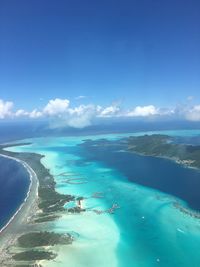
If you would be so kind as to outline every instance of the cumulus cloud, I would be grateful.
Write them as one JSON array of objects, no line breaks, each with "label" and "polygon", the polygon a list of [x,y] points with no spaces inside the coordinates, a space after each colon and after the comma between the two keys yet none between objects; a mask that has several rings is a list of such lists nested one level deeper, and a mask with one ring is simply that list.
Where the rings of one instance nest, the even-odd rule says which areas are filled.
[{"label": "cumulus cloud", "polygon": [[138,106],[136,107],[132,110],[128,112],[127,113],[126,115],[130,117],[145,117],[159,114],[159,109],[152,105],[147,105],[149,106]]},{"label": "cumulus cloud", "polygon": [[57,128],[69,126],[70,127],[79,128],[83,128],[87,126],[91,125],[93,119],[96,117],[97,107],[93,105],[80,105],[80,106],[73,108],[68,108],[65,113],[61,114],[60,113],[58,118],[52,118],[51,123],[51,128]]},{"label": "cumulus cloud", "polygon": [[185,112],[185,116],[187,120],[194,121],[200,121],[200,105],[197,105],[193,107],[186,111]]},{"label": "cumulus cloud", "polygon": [[28,113],[28,114],[30,118],[35,118],[33,119],[37,118],[41,118],[43,115],[43,113],[42,112],[37,110],[38,109],[34,109],[32,112]]},{"label": "cumulus cloud", "polygon": [[175,106],[177,107],[167,108],[157,107],[153,105],[139,106],[134,107],[129,110],[122,110],[118,103],[113,104],[105,107],[97,105],[92,104],[84,105],[80,105],[73,107],[68,99],[64,99],[56,98],[57,99],[52,99],[42,108],[29,111],[23,109],[19,109],[14,112],[14,106],[13,102],[9,101],[5,101],[0,99],[0,119],[13,118],[25,118],[23,117],[34,119],[46,118],[49,121],[51,128],[68,127],[82,128],[90,125],[96,120],[100,118],[104,119],[108,118],[121,117],[121,118],[126,117],[133,118],[138,117],[151,118],[151,117],[155,118],[159,117],[161,119],[169,118],[174,119],[184,119],[192,121],[200,121],[200,105],[193,106],[183,105]]},{"label": "cumulus cloud", "polygon": [[1,98],[0,100],[0,119],[3,119],[7,117],[11,117],[12,115],[12,110],[14,105],[13,102],[9,101],[3,101]]},{"label": "cumulus cloud", "polygon": [[69,106],[70,102],[68,99],[61,99],[57,98],[53,100],[50,100],[46,106],[44,107],[43,112],[44,114],[52,116],[50,115],[58,115],[66,112]]},{"label": "cumulus cloud", "polygon": [[80,105],[80,106],[73,109],[69,109],[69,113],[70,115],[68,121],[68,125],[72,127],[81,128],[91,125],[92,119],[95,118],[96,114],[97,111],[95,106],[93,105]]},{"label": "cumulus cloud", "polygon": [[110,106],[109,106],[105,108],[103,108],[102,110],[98,110],[100,111],[99,117],[110,117],[117,116],[120,112],[120,107],[117,105],[112,105]]},{"label": "cumulus cloud", "polygon": [[20,109],[15,112],[15,116],[18,117],[29,116],[29,112],[28,112],[23,109]]}]

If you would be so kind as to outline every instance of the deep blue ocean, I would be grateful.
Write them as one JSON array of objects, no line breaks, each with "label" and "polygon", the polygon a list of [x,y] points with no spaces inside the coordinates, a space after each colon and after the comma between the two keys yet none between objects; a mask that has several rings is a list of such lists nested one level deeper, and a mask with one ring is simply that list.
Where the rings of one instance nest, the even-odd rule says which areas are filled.
[{"label": "deep blue ocean", "polygon": [[13,160],[5,158],[0,156],[0,229],[6,224],[15,213],[20,206],[23,202],[26,197],[30,182],[29,175],[26,169],[19,163]]}]

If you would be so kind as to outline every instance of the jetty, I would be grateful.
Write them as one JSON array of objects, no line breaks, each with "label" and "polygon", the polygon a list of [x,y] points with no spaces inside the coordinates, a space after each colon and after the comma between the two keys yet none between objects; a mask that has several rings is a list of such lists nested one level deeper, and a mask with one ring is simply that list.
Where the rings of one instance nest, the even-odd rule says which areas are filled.
[{"label": "jetty", "polygon": [[82,211],[83,207],[83,199],[78,199],[77,202],[77,207],[81,209]]}]

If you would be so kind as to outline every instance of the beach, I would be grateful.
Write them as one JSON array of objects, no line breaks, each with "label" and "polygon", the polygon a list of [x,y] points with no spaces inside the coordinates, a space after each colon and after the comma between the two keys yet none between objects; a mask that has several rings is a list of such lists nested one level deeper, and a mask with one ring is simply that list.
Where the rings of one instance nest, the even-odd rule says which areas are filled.
[{"label": "beach", "polygon": [[0,234],[0,247],[1,255],[0,264],[1,266],[5,266],[10,263],[9,262],[10,260],[10,256],[7,252],[9,247],[15,243],[19,235],[27,231],[28,222],[32,216],[36,213],[37,209],[38,189],[38,181],[37,176],[34,170],[25,162],[16,158],[9,156],[1,154],[0,155],[0,156],[17,161],[18,162],[24,166],[28,172],[31,181],[30,184],[26,199],[24,201],[16,212],[5,226],[1,229]]}]

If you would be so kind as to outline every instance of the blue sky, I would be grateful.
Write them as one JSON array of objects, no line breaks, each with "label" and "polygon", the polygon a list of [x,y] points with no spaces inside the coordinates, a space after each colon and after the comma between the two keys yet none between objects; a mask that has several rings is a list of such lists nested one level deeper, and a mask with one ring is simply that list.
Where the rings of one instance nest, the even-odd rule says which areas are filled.
[{"label": "blue sky", "polygon": [[[0,99],[13,102],[16,109],[30,110],[43,108],[50,99],[69,99],[72,106],[83,104],[91,104],[105,106],[118,102],[126,108],[152,105],[160,107],[173,107],[187,102],[188,96],[193,96],[193,104],[198,106],[200,99],[200,1],[170,0],[166,1],[150,0],[114,0],[99,1],[89,0],[1,0],[0,5]],[[80,95],[88,96],[86,98],[76,99]]]}]

